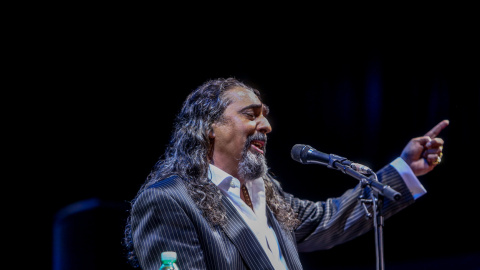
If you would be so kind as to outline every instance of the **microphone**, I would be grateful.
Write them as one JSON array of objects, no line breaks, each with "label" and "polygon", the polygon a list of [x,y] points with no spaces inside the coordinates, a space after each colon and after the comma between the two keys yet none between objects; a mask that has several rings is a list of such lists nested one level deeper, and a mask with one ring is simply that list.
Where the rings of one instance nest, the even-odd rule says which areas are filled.
[{"label": "microphone", "polygon": [[[337,169],[359,180],[362,184],[362,186],[367,185],[380,194],[394,201],[398,201],[401,197],[401,194],[389,186],[377,181],[375,173],[369,168],[363,165],[351,161],[343,157],[332,154],[326,154],[315,149],[307,145],[297,144],[292,147],[291,154],[292,159],[303,164],[320,164],[332,169]],[[373,175],[373,177],[365,177],[363,174]]]},{"label": "microphone", "polygon": [[357,172],[364,174],[374,174],[373,170],[364,165],[357,163],[355,163],[343,157],[338,156],[333,154],[326,154],[315,149],[310,146],[301,144],[297,144],[292,147],[291,154],[292,159],[300,163],[305,164],[317,164],[325,166],[332,169],[337,169],[336,165],[333,163],[337,162],[343,165],[348,166]]}]

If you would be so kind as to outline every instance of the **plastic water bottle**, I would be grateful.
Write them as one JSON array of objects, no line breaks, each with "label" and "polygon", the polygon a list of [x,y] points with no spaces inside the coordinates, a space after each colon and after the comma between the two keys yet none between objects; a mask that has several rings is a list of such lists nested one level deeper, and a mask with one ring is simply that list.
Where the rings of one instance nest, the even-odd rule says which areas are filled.
[{"label": "plastic water bottle", "polygon": [[162,252],[161,257],[162,264],[159,270],[179,270],[178,266],[176,264],[177,256],[176,252],[170,251],[165,251],[167,252]]}]

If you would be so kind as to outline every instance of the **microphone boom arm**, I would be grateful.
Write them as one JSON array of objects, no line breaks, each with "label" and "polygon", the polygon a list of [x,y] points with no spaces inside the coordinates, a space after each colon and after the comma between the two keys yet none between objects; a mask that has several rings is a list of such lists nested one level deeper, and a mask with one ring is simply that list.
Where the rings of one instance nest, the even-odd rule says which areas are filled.
[{"label": "microphone boom arm", "polygon": [[393,201],[397,201],[401,199],[401,194],[389,186],[382,183],[376,180],[376,176],[373,172],[372,176],[368,177],[356,171],[349,166],[342,164],[341,160],[336,158],[339,157],[331,154],[330,156],[331,158],[328,167],[331,168],[337,169],[359,180],[362,186],[369,186],[373,190],[379,194]]}]

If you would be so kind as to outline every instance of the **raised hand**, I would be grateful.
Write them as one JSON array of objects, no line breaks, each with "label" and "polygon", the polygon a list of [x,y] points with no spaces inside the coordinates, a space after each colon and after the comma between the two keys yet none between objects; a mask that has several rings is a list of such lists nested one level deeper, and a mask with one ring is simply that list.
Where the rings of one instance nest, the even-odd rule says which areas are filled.
[{"label": "raised hand", "polygon": [[443,150],[444,141],[440,138],[436,138],[442,130],[449,125],[449,120],[443,120],[423,136],[411,139],[402,152],[401,157],[410,167],[416,176],[424,175],[434,169],[441,161],[443,154],[442,150]]}]

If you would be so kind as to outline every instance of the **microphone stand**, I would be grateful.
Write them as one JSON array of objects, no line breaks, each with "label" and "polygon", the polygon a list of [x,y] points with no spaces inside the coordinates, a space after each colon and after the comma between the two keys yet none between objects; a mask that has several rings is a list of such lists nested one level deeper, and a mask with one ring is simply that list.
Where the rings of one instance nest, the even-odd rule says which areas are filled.
[{"label": "microphone stand", "polygon": [[376,259],[377,257],[376,264],[376,270],[384,270],[385,268],[384,258],[383,235],[384,219],[382,211],[383,203],[383,196],[379,194],[375,194],[375,191],[371,193],[372,197],[373,210],[374,214],[374,223],[375,237]]},{"label": "microphone stand", "polygon": [[364,199],[362,195],[359,197],[368,219],[372,218],[372,214],[368,212],[366,204],[372,204],[373,210],[373,218],[375,234],[376,264],[376,270],[385,270],[384,261],[383,236],[384,219],[382,211],[384,196],[393,201],[399,200],[401,198],[401,194],[390,187],[389,186],[379,182],[375,173],[368,177],[355,171],[351,167],[341,163],[341,160],[335,160],[336,155],[330,155],[330,161],[328,167],[337,169],[359,180],[362,188],[371,187],[371,199]]}]

